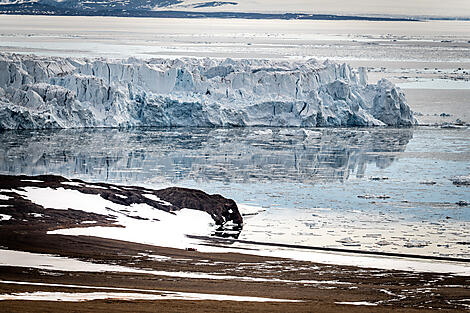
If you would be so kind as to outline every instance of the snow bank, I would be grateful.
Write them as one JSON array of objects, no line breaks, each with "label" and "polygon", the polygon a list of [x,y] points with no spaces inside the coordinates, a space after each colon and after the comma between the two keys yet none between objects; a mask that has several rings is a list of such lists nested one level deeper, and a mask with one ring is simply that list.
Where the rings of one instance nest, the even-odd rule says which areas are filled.
[{"label": "snow bank", "polygon": [[133,58],[120,60],[56,58],[27,55],[0,54],[0,129],[96,127],[171,126],[382,126],[409,126],[417,123],[402,92],[390,82],[383,80],[374,85],[367,84],[366,72],[361,67],[357,72],[345,64],[341,65],[327,61],[321,63],[314,60],[303,62],[294,62],[263,60],[224,60],[188,58],[171,60],[167,59],[140,60]]}]

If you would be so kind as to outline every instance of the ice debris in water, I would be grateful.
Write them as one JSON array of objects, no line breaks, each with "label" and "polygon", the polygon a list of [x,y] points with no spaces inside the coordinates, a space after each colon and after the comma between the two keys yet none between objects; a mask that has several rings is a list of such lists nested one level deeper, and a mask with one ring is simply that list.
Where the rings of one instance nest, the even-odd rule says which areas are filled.
[{"label": "ice debris in water", "polygon": [[453,178],[451,178],[451,180],[454,185],[461,186],[466,186],[470,185],[470,175],[466,176],[457,176]]},{"label": "ice debris in water", "polygon": [[367,84],[366,69],[355,70],[346,64],[337,64],[329,61],[321,62],[314,60],[295,62],[252,59],[231,60],[185,58],[179,59],[158,59],[142,60],[131,58],[118,60],[46,57],[0,53],[0,129],[43,128],[160,126],[371,126],[408,126],[417,124],[401,90],[384,78],[376,84]]},{"label": "ice debris in water", "polygon": [[425,241],[415,240],[410,240],[404,244],[405,247],[410,248],[420,248],[425,247],[429,245],[429,242]]},{"label": "ice debris in water", "polygon": [[349,237],[345,237],[347,238],[343,238],[338,240],[335,240],[345,246],[360,246],[361,244],[357,241],[356,241]]}]

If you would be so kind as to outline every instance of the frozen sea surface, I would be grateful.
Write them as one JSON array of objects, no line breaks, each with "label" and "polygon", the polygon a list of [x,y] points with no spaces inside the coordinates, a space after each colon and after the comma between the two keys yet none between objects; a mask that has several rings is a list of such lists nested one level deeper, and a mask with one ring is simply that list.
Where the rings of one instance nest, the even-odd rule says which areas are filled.
[{"label": "frozen sea surface", "polygon": [[196,128],[118,130],[114,129],[38,131],[12,131],[0,133],[0,172],[10,174],[58,174],[70,178],[159,188],[174,185],[201,189],[210,193],[218,193],[235,200],[246,214],[244,227],[239,239],[307,245],[470,258],[470,209],[465,203],[470,202],[469,186],[454,185],[453,178],[470,174],[470,129],[421,128],[414,129],[326,129],[270,128],[218,129]]}]

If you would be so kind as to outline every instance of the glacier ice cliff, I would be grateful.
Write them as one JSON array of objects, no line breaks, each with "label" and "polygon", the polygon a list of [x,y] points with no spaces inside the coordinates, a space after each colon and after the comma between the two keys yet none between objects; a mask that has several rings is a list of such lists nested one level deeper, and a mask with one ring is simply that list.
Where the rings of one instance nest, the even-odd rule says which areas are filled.
[{"label": "glacier ice cliff", "polygon": [[70,128],[81,127],[186,126],[302,126],[306,127],[329,126],[409,126],[417,124],[402,92],[385,78],[375,84],[368,84],[366,72],[363,68],[356,70],[345,64],[312,60],[296,62],[248,59],[238,60],[198,59],[194,58],[141,60],[133,58],[118,60],[47,57],[1,53],[0,58],[0,129]]}]

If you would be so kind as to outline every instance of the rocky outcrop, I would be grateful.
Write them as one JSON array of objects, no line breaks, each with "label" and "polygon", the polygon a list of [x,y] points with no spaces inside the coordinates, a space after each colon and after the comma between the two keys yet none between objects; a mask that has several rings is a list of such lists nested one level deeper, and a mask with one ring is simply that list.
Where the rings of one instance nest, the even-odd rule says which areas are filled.
[{"label": "rocky outcrop", "polygon": [[185,126],[301,126],[307,127],[326,126],[410,126],[416,122],[401,90],[384,79],[373,85],[368,84],[365,69],[355,70],[345,64],[341,65],[327,61],[322,63],[312,60],[301,62],[287,62],[264,60],[224,60],[187,58],[174,60],[164,59],[141,60],[132,58],[122,60],[55,58],[6,54],[0,54],[0,129],[65,128],[82,127]]},{"label": "rocky outcrop", "polygon": [[[8,204],[11,210],[20,214],[25,214],[20,208],[33,207],[35,213],[42,212],[38,206],[25,200],[14,191],[21,188],[30,187],[76,190],[85,194],[93,194],[100,195],[103,199],[128,207],[134,204],[144,203],[156,209],[168,212],[174,212],[183,209],[192,209],[207,212],[212,218],[216,225],[223,227],[226,224],[231,226],[236,224],[240,229],[243,223],[243,219],[235,202],[220,195],[210,195],[200,190],[174,187],[159,190],[155,190],[141,187],[124,186],[101,183],[88,183],[77,179],[69,180],[61,176],[49,175],[32,176],[18,175],[0,175],[0,189],[4,193],[4,197],[9,199],[0,198],[0,203]],[[140,219],[139,212],[129,217]],[[93,216],[94,220],[98,217]],[[59,214],[63,216],[64,212]]]},{"label": "rocky outcrop", "polygon": [[238,225],[242,225],[243,219],[234,200],[225,198],[219,194],[211,195],[199,190],[175,187],[171,187],[162,190],[158,190],[154,192],[158,197],[173,204],[174,205],[181,208],[186,208],[195,209],[209,213],[216,223],[218,225],[223,225],[227,222],[231,222]]}]

